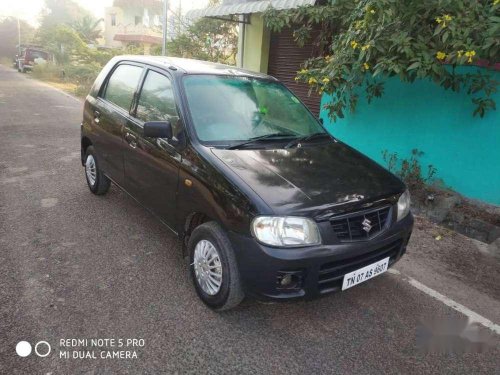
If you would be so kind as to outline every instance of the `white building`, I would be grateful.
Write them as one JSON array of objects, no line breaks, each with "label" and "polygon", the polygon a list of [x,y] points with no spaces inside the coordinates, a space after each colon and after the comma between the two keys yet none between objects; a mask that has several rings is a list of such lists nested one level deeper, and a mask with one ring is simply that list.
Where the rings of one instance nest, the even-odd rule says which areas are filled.
[{"label": "white building", "polygon": [[144,46],[144,52],[148,54],[152,45],[161,45],[162,41],[162,26],[161,22],[162,6],[162,1],[154,0],[130,1],[132,0],[115,0],[112,7],[105,8],[105,17],[104,36],[105,46],[114,48],[125,47],[130,44],[134,44],[139,43]]}]

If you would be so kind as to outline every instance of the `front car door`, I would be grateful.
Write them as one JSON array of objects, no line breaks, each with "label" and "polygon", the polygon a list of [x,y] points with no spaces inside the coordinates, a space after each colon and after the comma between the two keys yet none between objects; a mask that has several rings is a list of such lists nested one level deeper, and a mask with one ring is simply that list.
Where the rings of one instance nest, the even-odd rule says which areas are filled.
[{"label": "front car door", "polygon": [[118,184],[123,186],[124,180],[124,174],[123,155],[125,147],[123,140],[124,129],[127,123],[132,105],[134,95],[137,91],[144,68],[140,66],[127,63],[121,63],[113,70],[99,96],[92,104],[92,128],[95,129],[95,135],[93,139],[94,146],[100,158],[99,161],[105,174]]},{"label": "front car door", "polygon": [[[124,137],[128,146],[124,154],[125,186],[127,191],[171,228],[175,228],[175,216],[178,176],[181,158],[178,150],[182,147],[183,129],[177,109],[172,80],[164,73],[149,69],[146,74],[140,91],[137,97],[137,103],[135,113],[130,117],[126,127]],[[167,121],[171,122],[173,130],[174,139],[170,140],[160,138],[156,139],[144,137],[143,132],[144,123],[150,121]]]}]

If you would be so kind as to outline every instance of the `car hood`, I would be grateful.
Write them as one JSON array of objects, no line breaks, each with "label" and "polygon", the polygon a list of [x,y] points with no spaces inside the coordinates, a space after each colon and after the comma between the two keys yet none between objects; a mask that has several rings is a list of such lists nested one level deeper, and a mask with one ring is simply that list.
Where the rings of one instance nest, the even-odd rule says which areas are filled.
[{"label": "car hood", "polygon": [[340,211],[347,206],[366,206],[376,201],[401,193],[404,189],[404,184],[392,174],[367,157],[341,142],[336,140],[328,143],[288,149],[231,150],[223,149],[212,149],[212,153],[254,190],[276,214],[288,215],[295,214],[319,215],[327,211]]}]

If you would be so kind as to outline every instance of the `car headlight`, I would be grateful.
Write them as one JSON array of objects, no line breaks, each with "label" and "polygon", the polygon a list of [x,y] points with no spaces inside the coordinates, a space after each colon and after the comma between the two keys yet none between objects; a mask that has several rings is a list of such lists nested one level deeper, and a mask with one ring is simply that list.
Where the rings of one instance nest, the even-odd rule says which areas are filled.
[{"label": "car headlight", "polygon": [[406,190],[399,198],[397,205],[398,209],[397,216],[397,221],[398,221],[402,219],[409,213],[410,209],[410,194],[408,190]]},{"label": "car headlight", "polygon": [[288,247],[311,245],[321,244],[321,240],[318,228],[315,222],[308,218],[298,217],[261,216],[254,219],[251,225],[252,234],[255,236],[257,240],[265,244],[273,246]]}]

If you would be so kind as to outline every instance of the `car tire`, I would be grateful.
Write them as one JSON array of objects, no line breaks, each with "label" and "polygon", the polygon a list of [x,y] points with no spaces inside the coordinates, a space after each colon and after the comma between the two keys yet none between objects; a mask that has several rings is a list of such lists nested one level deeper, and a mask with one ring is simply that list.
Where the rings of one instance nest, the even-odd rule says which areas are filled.
[{"label": "car tire", "polygon": [[[242,287],[235,255],[230,242],[224,230],[215,222],[207,222],[197,227],[190,236],[188,244],[188,248],[190,259],[190,271],[194,286],[197,293],[200,298],[206,305],[215,310],[220,311],[228,310],[237,306],[244,298],[244,293]],[[219,273],[217,266],[220,266],[221,272],[221,280],[219,288],[214,288],[207,292],[207,285],[203,283],[202,276],[196,275],[200,270],[201,266],[195,264],[195,261],[200,261],[200,257],[195,255],[198,245],[198,256],[203,245],[207,247],[213,246],[218,257],[207,265],[214,267],[215,273]]]},{"label": "car tire", "polygon": [[84,161],[85,173],[86,178],[88,186],[91,192],[96,195],[101,195],[105,194],[109,190],[111,182],[109,178],[105,175],[99,167],[99,163],[93,146],[89,146],[86,150]]}]

